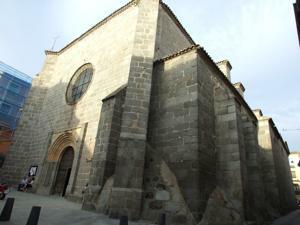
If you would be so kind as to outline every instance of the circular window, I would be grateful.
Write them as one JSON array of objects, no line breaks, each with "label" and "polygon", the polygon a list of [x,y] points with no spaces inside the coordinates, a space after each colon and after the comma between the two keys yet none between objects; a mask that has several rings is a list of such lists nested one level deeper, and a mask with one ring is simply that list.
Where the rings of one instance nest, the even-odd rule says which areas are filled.
[{"label": "circular window", "polygon": [[67,103],[72,104],[74,104],[78,102],[83,95],[87,90],[91,81],[93,73],[93,69],[91,64],[85,64],[77,70],[71,79],[68,86],[66,94],[66,99]]}]

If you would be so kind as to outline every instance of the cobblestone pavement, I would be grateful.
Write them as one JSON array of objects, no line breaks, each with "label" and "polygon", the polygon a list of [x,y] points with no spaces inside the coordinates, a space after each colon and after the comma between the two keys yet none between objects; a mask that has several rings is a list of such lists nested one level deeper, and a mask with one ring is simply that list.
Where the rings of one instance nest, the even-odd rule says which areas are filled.
[{"label": "cobblestone pavement", "polygon": [[296,210],[285,216],[280,218],[275,221],[274,222],[272,225],[300,225],[300,210]]},{"label": "cobblestone pavement", "polygon": [[[8,194],[8,198],[9,197],[15,198],[15,202],[10,222],[1,222],[1,224],[6,225],[26,225],[27,220],[31,210],[31,206],[40,206],[42,207],[39,221],[39,225],[119,225],[119,220],[110,219],[104,215],[86,211],[81,210],[81,205],[76,203],[71,202],[61,197],[55,196],[44,196],[28,193],[18,192],[13,190]],[[149,223],[141,221],[137,223],[129,222],[129,225],[152,225]],[[0,208],[1,212],[6,201],[0,200]]]}]

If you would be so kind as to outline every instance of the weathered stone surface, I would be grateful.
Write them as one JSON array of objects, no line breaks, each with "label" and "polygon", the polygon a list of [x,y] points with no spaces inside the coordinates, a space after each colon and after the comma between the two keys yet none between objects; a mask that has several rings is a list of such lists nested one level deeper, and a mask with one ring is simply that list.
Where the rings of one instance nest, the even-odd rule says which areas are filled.
[{"label": "weathered stone surface", "polygon": [[[93,153],[95,145],[101,109],[102,105],[101,100],[117,88],[127,83],[135,33],[135,26],[137,18],[138,7],[131,6],[117,16],[109,20],[109,22],[96,27],[93,31],[81,38],[65,50],[57,54],[47,53],[44,66],[42,70],[33,82],[29,97],[23,109],[23,114],[15,134],[15,142],[8,157],[1,171],[1,175],[5,175],[12,183],[18,183],[22,177],[26,174],[30,166],[34,164],[39,166],[37,175],[35,185],[39,185],[43,170],[44,160],[47,156],[47,152],[54,137],[53,134],[84,127],[87,122],[88,126],[84,140],[78,140],[78,147],[75,151],[82,149],[82,153],[79,159],[80,166],[75,177],[72,193],[80,198],[82,197],[82,191],[88,181]],[[68,105],[65,100],[65,95],[68,84],[77,69],[85,63],[91,63],[94,70],[92,81],[87,91],[81,99],[76,105]],[[111,66],[114,64],[118,66]]]},{"label": "weathered stone surface", "polygon": [[226,195],[226,194],[221,188],[217,187],[212,193],[210,196],[209,201],[208,199],[206,210],[201,221],[198,225],[212,225],[210,224],[219,225],[242,225],[244,220],[243,215],[244,214],[240,214],[240,206],[231,201],[231,198]]},{"label": "weathered stone surface", "polygon": [[149,208],[155,210],[159,210],[163,208],[163,202],[161,201],[153,201],[149,203]]},{"label": "weathered stone surface", "polygon": [[[144,219],[153,220],[153,218],[159,218],[160,214],[166,213],[168,221],[172,221],[171,224],[180,224],[176,218],[179,217],[184,217],[188,224],[197,224],[194,217],[187,205],[183,195],[182,196],[181,190],[179,184],[175,175],[171,170],[163,159],[157,154],[155,149],[151,148],[148,144],[147,148],[146,163],[148,166],[145,170],[145,179],[152,177],[152,179],[148,179],[148,183],[144,183],[146,195],[144,195],[143,204],[143,211],[142,216]],[[154,195],[154,198],[147,198],[149,192]]]},{"label": "weathered stone surface", "polygon": [[[146,137],[147,133],[150,97],[151,93],[152,75],[153,63],[155,48],[155,40],[157,25],[159,6],[159,0],[141,0],[138,4],[138,14],[136,26],[136,30],[133,45],[133,54],[131,58],[131,66],[129,71],[129,75],[122,117],[121,130],[118,148],[114,187],[112,195],[110,214],[113,217],[122,215],[125,210],[120,207],[124,207],[130,219],[137,219],[140,215],[140,208],[142,197],[143,174],[146,143]],[[123,202],[120,206],[119,202]]]},{"label": "weathered stone surface", "polygon": [[274,125],[273,119],[262,115],[264,114],[259,110],[260,113],[256,113],[258,120],[258,141],[260,148],[260,157],[263,177],[265,178],[263,182],[265,189],[265,193],[267,201],[267,208],[270,215],[275,216],[280,213],[284,214],[296,208],[295,196],[291,181],[290,180],[292,179],[288,160],[289,151],[288,147],[282,138],[277,129]]},{"label": "weathered stone surface", "polygon": [[[101,113],[101,117],[99,123],[95,149],[90,172],[88,189],[89,189],[94,185],[104,188],[104,184],[108,182],[107,179],[113,176],[115,169],[116,162],[117,158],[117,153],[118,143],[120,136],[122,109],[124,102],[126,88],[122,87],[112,98],[104,99]],[[83,203],[83,209],[93,209],[95,204],[95,200],[99,197],[100,192],[93,192],[93,196],[85,196],[85,200]],[[88,190],[85,195],[91,195]],[[101,195],[103,195],[104,190],[102,190]]]},{"label": "weathered stone surface", "polygon": [[[242,132],[241,110],[240,106],[234,97],[223,87],[216,90],[215,102],[216,122],[216,142],[218,158],[217,165],[217,183],[225,192],[232,202],[235,202],[237,209],[241,215],[245,215],[246,206],[243,204],[246,202],[247,184],[247,170],[246,165],[244,136]],[[232,108],[225,113],[223,110],[219,110],[225,107]],[[234,122],[235,126],[231,126]]]},{"label": "weathered stone surface", "polygon": [[106,182],[101,191],[101,193],[98,197],[97,195],[98,199],[96,200],[95,207],[97,212],[103,213],[107,214],[109,209],[110,205],[112,190],[114,179],[113,177],[110,177]]},{"label": "weathered stone surface", "polygon": [[246,110],[242,109],[242,113],[243,129],[246,155],[247,173],[247,180],[248,191],[246,196],[248,205],[247,204],[246,209],[247,219],[253,221],[258,221],[259,223],[263,223],[264,219],[269,219],[267,215],[267,210],[265,206],[266,201],[263,183],[263,176],[261,172],[262,166],[260,163],[260,151],[258,143],[257,123],[249,114]]},{"label": "weathered stone surface", "polygon": [[155,59],[161,59],[161,58],[166,56],[177,52],[188,47],[189,47],[194,44],[191,40],[189,40],[178,26],[176,23],[168,13],[165,6],[161,5],[160,5],[159,9],[159,13],[156,36]]},{"label": "weathered stone surface", "polygon": [[[60,164],[60,159],[64,149],[71,147],[75,150],[69,183],[66,190],[68,199],[83,201],[83,208],[107,214],[115,219],[126,214],[131,220],[144,219],[156,222],[161,214],[166,214],[167,225],[198,224],[239,224],[251,220],[259,224],[270,217],[293,210],[295,205],[287,159],[288,149],[270,118],[257,119],[241,95],[229,81],[230,64],[224,61],[227,68],[221,72],[202,47],[196,46],[169,8],[160,0],[134,0],[113,14],[58,52],[48,52],[44,68],[35,80],[16,133],[14,145],[0,173],[11,181],[18,182],[32,163],[39,166],[37,177],[33,190],[43,194],[52,194]],[[65,95],[70,80],[79,67],[89,62],[93,68],[93,78],[86,92],[76,104],[70,105],[65,102]]]},{"label": "weathered stone surface", "polygon": [[155,195],[155,199],[158,200],[166,201],[170,200],[170,193],[167,191],[163,190],[161,191],[157,191]]}]

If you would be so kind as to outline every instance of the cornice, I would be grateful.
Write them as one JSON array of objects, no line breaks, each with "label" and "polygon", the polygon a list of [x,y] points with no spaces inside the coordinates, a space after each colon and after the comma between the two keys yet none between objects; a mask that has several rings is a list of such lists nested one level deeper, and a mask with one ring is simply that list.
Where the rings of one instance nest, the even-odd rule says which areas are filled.
[{"label": "cornice", "polygon": [[59,52],[49,50],[45,50],[45,55],[59,55]]},{"label": "cornice", "polygon": [[227,86],[232,91],[235,96],[237,101],[242,105],[245,107],[249,114],[252,118],[255,123],[257,123],[257,119],[255,115],[248,104],[238,91],[236,89],[233,84],[232,84],[218,67],[216,63],[214,62],[210,56],[203,47],[199,47],[198,50],[199,55],[203,57],[206,61],[216,73],[219,77]]},{"label": "cornice", "polygon": [[170,60],[177,57],[185,54],[193,50],[197,50],[199,47],[199,45],[195,45],[191,46],[185,49],[179,51],[175,53],[162,58],[155,61],[154,63],[156,64]]},{"label": "cornice", "polygon": [[157,60],[153,63],[156,64],[163,63],[169,60],[173,59],[177,57],[185,54],[194,50],[196,50],[197,54],[203,58],[211,68],[214,72],[215,71],[219,78],[223,81],[226,86],[228,86],[235,96],[237,101],[242,105],[244,106],[255,123],[258,121],[254,113],[243,97],[241,95],[236,89],[234,86],[227,78],[212,59],[210,56],[203,47],[201,47],[198,45],[194,45],[187,48],[173,54]]}]

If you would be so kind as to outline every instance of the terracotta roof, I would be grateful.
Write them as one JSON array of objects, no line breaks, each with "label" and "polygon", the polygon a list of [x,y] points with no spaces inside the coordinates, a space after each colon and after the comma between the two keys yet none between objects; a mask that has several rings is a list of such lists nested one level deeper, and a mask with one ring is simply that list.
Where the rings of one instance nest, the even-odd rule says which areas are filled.
[{"label": "terracotta roof", "polygon": [[179,20],[173,12],[168,5],[161,1],[160,2],[160,3],[163,9],[165,9],[165,10],[175,23],[178,27],[189,40],[192,43],[190,44],[196,45],[196,44],[192,38],[183,26]]},{"label": "terracotta roof", "polygon": [[193,50],[197,50],[199,47],[199,45],[193,45],[185,49],[179,51],[175,53],[162,58],[157,60],[154,62],[155,64],[158,63],[170,60],[171,59],[175,58],[179,56],[187,53]]},{"label": "terracotta roof", "polygon": [[201,56],[203,56],[206,61],[221,79],[231,90],[235,95],[238,102],[244,106],[247,110],[254,121],[257,122],[257,119],[254,113],[243,97],[241,95],[236,89],[233,84],[232,84],[218,67],[207,52],[206,52],[204,48],[199,46],[200,45],[194,45],[171,55],[165,57],[154,62],[156,64],[164,62],[169,60],[187,53],[192,51],[193,50],[197,50],[197,53]]},{"label": "terracotta roof", "polygon": [[257,119],[255,115],[248,104],[245,100],[232,84],[218,67],[215,62],[214,62],[210,56],[205,50],[202,46],[198,49],[198,53],[206,58],[208,63],[210,64],[212,68],[216,71],[219,76],[223,81],[231,90],[235,95],[239,103],[243,105],[247,110],[249,114],[256,123],[257,121]]},{"label": "terracotta roof", "polygon": [[133,0],[131,1],[122,7],[115,11],[107,17],[95,25],[80,36],[72,41],[59,51],[54,51],[46,50],[45,53],[46,55],[50,54],[54,55],[58,55],[66,50],[91,33],[98,28],[105,24],[113,18],[120,14],[132,6],[136,5],[139,1],[140,0]]}]

